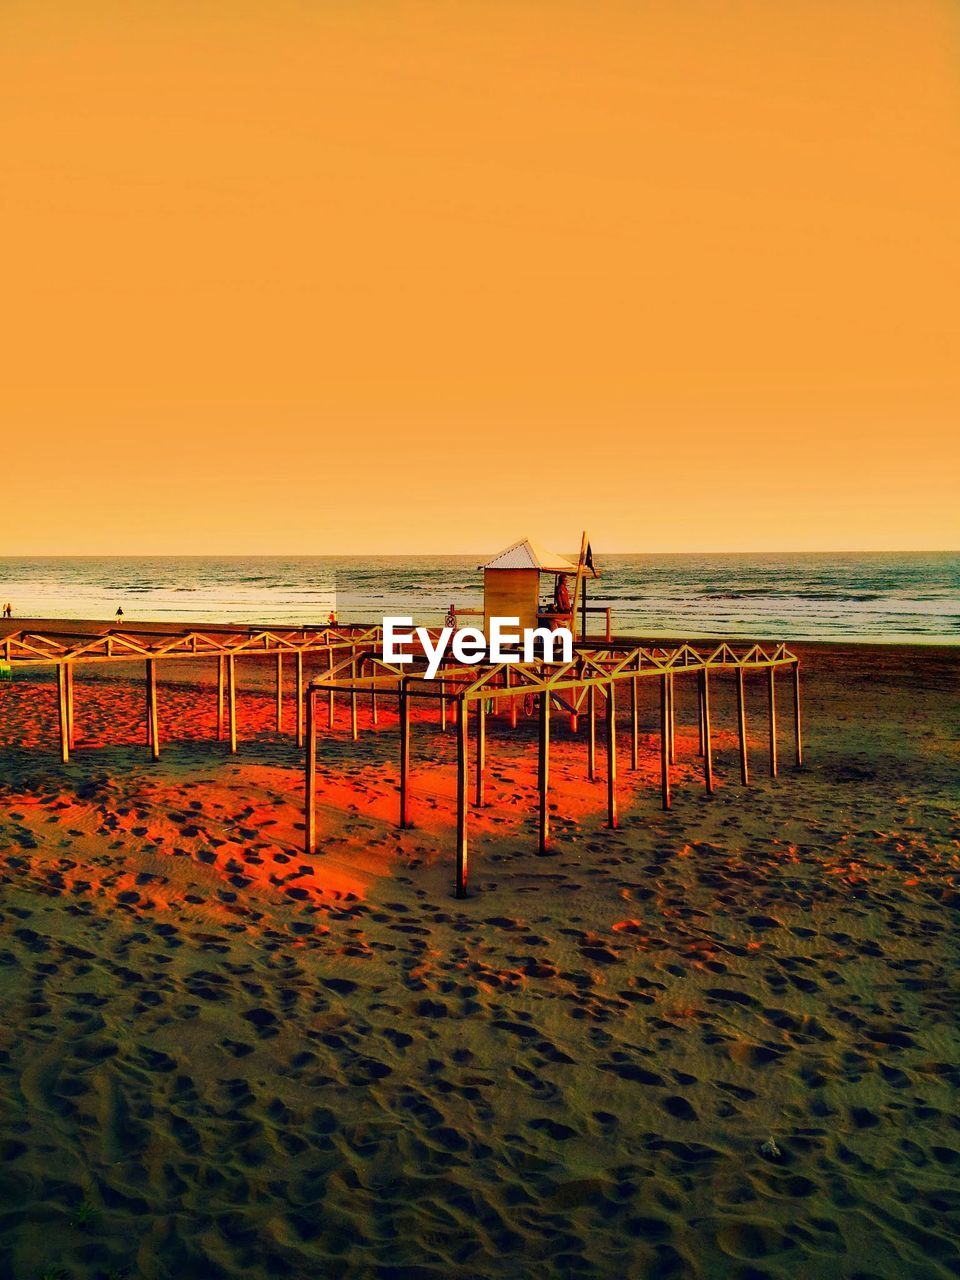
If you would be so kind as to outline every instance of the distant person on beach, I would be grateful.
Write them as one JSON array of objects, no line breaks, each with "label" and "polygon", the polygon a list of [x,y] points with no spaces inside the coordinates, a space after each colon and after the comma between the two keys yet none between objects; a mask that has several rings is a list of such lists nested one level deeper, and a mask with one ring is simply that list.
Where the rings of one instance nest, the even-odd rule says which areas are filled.
[{"label": "distant person on beach", "polygon": [[451,603],[447,612],[444,625],[455,632],[457,629],[457,617],[455,604]]},{"label": "distant person on beach", "polygon": [[116,620],[118,625],[122,625],[124,614],[121,606],[117,608],[116,615]]},{"label": "distant person on beach", "polygon": [[12,606],[9,602],[3,605],[3,618],[12,618]]},{"label": "distant person on beach", "polygon": [[337,621],[336,612],[332,609],[328,617],[328,626],[337,626]]}]

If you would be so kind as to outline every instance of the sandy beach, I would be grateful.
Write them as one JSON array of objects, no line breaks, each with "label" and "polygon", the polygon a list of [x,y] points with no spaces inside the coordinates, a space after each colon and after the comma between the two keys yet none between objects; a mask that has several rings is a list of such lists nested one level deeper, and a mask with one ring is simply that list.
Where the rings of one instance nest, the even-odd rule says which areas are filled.
[{"label": "sandy beach", "polygon": [[753,785],[739,785],[732,679],[715,682],[715,797],[703,795],[693,688],[678,681],[678,754],[672,811],[659,810],[655,689],[644,692],[641,769],[631,774],[626,734],[620,740],[621,830],[606,830],[602,751],[597,781],[586,781],[586,743],[556,718],[551,856],[536,856],[535,724],[488,721],[488,806],[471,814],[472,896],[452,898],[454,737],[416,723],[413,831],[396,830],[396,708],[350,742],[345,708],[319,744],[319,855],[302,856],[302,761],[291,732],[276,734],[269,670],[241,669],[238,756],[216,741],[213,672],[170,663],[161,671],[159,764],[143,746],[143,682],[117,669],[76,682],[77,750],[68,767],[58,763],[55,688],[49,673],[0,685],[0,1276],[193,1280],[341,1277],[590,1277],[893,1280],[960,1276],[960,943],[960,648],[805,645],[803,659],[806,765],[795,771],[785,716],[779,779],[768,777],[763,684],[749,684]]}]

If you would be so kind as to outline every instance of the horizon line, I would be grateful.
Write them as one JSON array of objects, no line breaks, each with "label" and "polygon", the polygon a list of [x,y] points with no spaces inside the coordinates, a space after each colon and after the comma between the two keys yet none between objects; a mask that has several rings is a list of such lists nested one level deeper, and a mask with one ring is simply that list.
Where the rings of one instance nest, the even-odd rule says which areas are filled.
[{"label": "horizon line", "polygon": [[[221,551],[213,550],[188,552],[162,551],[81,552],[25,551],[0,554],[0,563],[22,559],[203,559],[216,558],[281,559],[312,558],[316,559],[374,557],[402,559],[429,556],[440,556],[450,558],[465,558],[488,555],[490,550],[467,550],[445,551],[431,549],[391,551],[372,550],[323,552],[291,551]],[[793,548],[710,550],[699,548],[684,550],[621,550],[605,549],[596,554],[601,556],[717,556],[774,555],[905,555],[960,554],[960,547],[885,548],[825,547],[821,548]]]}]

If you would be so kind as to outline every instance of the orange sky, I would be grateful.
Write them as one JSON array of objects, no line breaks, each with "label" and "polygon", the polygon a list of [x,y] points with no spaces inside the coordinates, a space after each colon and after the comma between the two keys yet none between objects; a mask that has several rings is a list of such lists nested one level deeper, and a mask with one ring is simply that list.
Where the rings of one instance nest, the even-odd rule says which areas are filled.
[{"label": "orange sky", "polygon": [[415,4],[338,0],[5,1],[0,12],[0,213],[4,262],[0,327],[0,553],[490,551],[524,534],[570,549],[587,523],[598,550],[957,548],[960,543],[960,9],[950,0],[660,0],[454,0]]}]

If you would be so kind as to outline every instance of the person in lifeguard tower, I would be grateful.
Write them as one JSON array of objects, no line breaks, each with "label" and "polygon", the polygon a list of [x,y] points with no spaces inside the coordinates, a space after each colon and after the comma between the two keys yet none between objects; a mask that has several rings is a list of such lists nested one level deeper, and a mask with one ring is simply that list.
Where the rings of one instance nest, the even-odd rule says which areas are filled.
[{"label": "person in lifeguard tower", "polygon": [[552,623],[553,630],[569,621],[572,608],[566,574],[558,574],[555,581],[553,608],[554,613],[562,616],[553,618]]},{"label": "person in lifeguard tower", "polygon": [[455,604],[451,602],[445,618],[444,626],[456,632],[458,624]]}]

